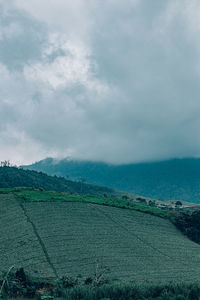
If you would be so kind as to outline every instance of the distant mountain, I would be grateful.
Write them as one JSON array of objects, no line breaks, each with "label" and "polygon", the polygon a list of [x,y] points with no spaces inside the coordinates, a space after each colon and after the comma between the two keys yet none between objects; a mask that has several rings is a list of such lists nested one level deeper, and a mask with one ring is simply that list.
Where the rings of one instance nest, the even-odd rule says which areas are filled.
[{"label": "distant mountain", "polygon": [[138,194],[153,198],[164,200],[172,200],[174,199],[200,203],[200,159],[176,159],[159,162],[144,163],[121,165],[114,165],[103,163],[87,161],[82,161],[65,159],[58,161],[51,158],[47,158],[28,166],[24,166],[25,169],[30,169],[39,171],[43,171],[51,175],[57,175],[72,179],[76,179],[84,178],[88,183],[106,186],[120,190]]},{"label": "distant mountain", "polygon": [[121,197],[124,193],[119,192],[114,190],[110,188],[88,184],[84,183],[83,180],[78,182],[65,179],[65,178],[54,176],[50,176],[44,173],[31,170],[25,170],[21,168],[11,167],[0,167],[0,188],[25,187],[29,187],[38,189],[41,188],[45,190],[52,191],[72,193],[104,196],[108,196]]}]

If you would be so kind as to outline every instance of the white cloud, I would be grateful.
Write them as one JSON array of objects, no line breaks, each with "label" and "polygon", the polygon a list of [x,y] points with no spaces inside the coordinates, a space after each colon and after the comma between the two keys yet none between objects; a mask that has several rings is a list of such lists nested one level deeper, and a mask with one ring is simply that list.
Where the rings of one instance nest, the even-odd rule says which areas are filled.
[{"label": "white cloud", "polygon": [[[48,84],[55,89],[59,87],[67,87],[73,84],[84,84],[87,80],[88,75],[90,68],[90,61],[87,57],[87,50],[83,47],[77,46],[73,44],[69,41],[65,41],[61,46],[51,44],[49,49],[45,49],[43,57],[43,61],[35,64],[31,66],[26,66],[24,71],[26,78],[43,82]],[[52,61],[48,62],[48,56],[52,54],[56,50],[61,50],[63,53],[57,56]]]},{"label": "white cloud", "polygon": [[[1,133],[1,140],[0,144],[1,148],[0,155],[2,161],[5,160],[11,160],[9,161],[13,164],[21,165],[20,164],[25,162],[30,163],[33,161],[38,159],[38,157],[44,157],[44,158],[50,154],[49,151],[44,151],[44,147],[40,146],[38,142],[37,143],[28,136],[24,132],[16,130],[14,127],[8,127],[2,132]],[[57,154],[55,152],[51,151],[51,155],[54,156]]]},{"label": "white cloud", "polygon": [[23,9],[29,13],[37,19],[47,24],[51,30],[59,32],[63,32],[68,35],[71,40],[73,38],[78,40],[88,35],[88,31],[92,24],[90,13],[90,0],[75,0],[71,1],[61,0],[42,0],[44,1],[36,0],[29,0],[31,1],[23,0],[14,0],[15,5],[20,9]]},{"label": "white cloud", "polygon": [[44,49],[42,57],[43,57],[43,61],[24,67],[24,73],[27,80],[31,80],[41,82],[50,86],[50,88],[56,89],[59,88],[68,88],[74,85],[81,85],[86,88],[90,90],[95,90],[98,92],[105,92],[108,88],[107,86],[95,78],[95,63],[92,59],[90,51],[86,46],[81,43],[76,43],[73,41],[68,40],[67,36],[60,34],[55,34],[50,35],[48,46]]}]

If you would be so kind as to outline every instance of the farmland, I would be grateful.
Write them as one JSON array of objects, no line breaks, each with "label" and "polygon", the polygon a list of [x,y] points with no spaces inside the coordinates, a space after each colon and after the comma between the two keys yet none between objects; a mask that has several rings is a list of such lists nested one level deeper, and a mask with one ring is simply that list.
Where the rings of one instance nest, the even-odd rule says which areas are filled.
[{"label": "farmland", "polygon": [[22,192],[24,196],[26,191],[18,191],[18,197],[12,193],[5,193],[0,195],[0,218],[1,244],[0,248],[1,258],[1,271],[5,270],[10,266],[23,267],[30,275],[40,277],[60,277],[64,275],[75,277],[79,275],[85,278],[92,276],[98,267],[99,271],[105,272],[106,277],[113,281],[132,282],[142,282],[146,281],[155,282],[168,282],[172,280],[181,281],[193,281],[199,279],[200,256],[200,246],[181,234],[167,219],[129,209],[123,209],[106,205],[101,205],[90,202],[62,201],[63,194],[57,194],[57,201],[51,197],[51,201],[44,201],[44,192],[36,192],[37,196],[31,198],[29,190],[29,201],[22,197]]},{"label": "farmland", "polygon": [[0,195],[0,223],[0,247],[1,267],[1,271],[6,271],[11,265],[19,266],[23,265],[25,269],[33,275],[41,276],[45,276],[48,272],[52,275],[52,270],[46,261],[46,258],[30,223],[16,200],[13,195]]}]

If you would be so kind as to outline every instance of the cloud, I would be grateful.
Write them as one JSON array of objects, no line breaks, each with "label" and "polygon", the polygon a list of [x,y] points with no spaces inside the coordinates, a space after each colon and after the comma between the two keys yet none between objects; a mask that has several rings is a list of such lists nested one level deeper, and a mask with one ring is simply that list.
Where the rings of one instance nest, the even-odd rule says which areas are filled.
[{"label": "cloud", "polygon": [[25,64],[29,62],[34,60],[41,59],[41,49],[46,41],[46,35],[45,26],[41,22],[37,22],[30,16],[26,14],[21,10],[17,10],[13,3],[13,1],[9,0],[0,5],[0,62],[6,64],[9,69],[13,69],[14,72],[17,69],[23,69]]},{"label": "cloud", "polygon": [[49,36],[49,40],[48,47],[44,49],[42,57],[42,61],[31,65],[25,66],[24,71],[25,77],[29,80],[37,81],[49,85],[49,87],[54,89],[72,87],[75,85],[82,85],[89,89],[97,89],[100,93],[107,89],[106,84],[105,86],[92,75],[95,69],[95,64],[90,56],[90,50],[84,45],[70,41],[67,37],[63,35],[54,34]]},{"label": "cloud", "polygon": [[0,118],[0,132],[1,136],[0,153],[3,159],[10,159],[22,163],[26,163],[49,156],[64,157],[70,155],[74,157],[120,163],[158,160],[176,157],[200,156],[199,130],[200,94],[199,9],[198,0],[187,1],[163,0],[153,2],[128,0],[86,1],[82,0],[66,1],[13,0],[6,2],[0,2],[2,14],[0,22]]},{"label": "cloud", "polygon": [[43,0],[42,2],[38,0],[31,1],[21,0],[14,0],[15,6],[20,9],[22,9],[26,12],[30,14],[37,20],[40,22],[42,22],[48,26],[50,31],[54,31],[66,34],[71,39],[73,38],[79,40],[87,36],[89,30],[92,25],[93,19],[90,13],[90,3],[93,1],[87,0],[77,0],[71,1],[59,0],[55,1]]}]

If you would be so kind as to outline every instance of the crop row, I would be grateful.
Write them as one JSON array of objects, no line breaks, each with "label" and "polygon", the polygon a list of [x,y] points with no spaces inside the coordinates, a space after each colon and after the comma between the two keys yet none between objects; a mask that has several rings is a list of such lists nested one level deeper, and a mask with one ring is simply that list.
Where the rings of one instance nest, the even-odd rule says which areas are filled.
[{"label": "crop row", "polygon": [[51,260],[60,276],[65,275],[76,276],[80,274],[84,276],[92,276],[97,267],[106,270],[106,266],[110,267],[107,277],[124,280],[145,280],[156,281],[160,279],[165,280],[181,279],[186,281],[198,278],[198,274],[200,263],[200,256],[199,258],[200,247],[190,241],[179,232],[169,221],[149,215],[138,212],[103,206],[80,203],[64,203],[45,202],[41,203],[24,203],[29,216],[34,223],[41,238],[47,250]]},{"label": "crop row", "polygon": [[24,267],[30,274],[49,277],[53,275],[52,268],[49,263],[53,264],[59,276],[67,275],[74,277],[80,274],[85,277],[91,277],[97,271],[112,279],[117,279],[125,281],[170,281],[175,280],[192,281],[198,279],[200,263],[200,246],[192,242],[182,234],[167,220],[135,211],[93,204],[70,202],[28,202],[23,204],[23,209],[12,195],[0,195],[0,243],[1,271],[6,269],[13,264],[17,267]]},{"label": "crop row", "polygon": [[47,262],[41,246],[38,241],[33,231],[32,225],[28,221],[22,209],[18,203],[12,195],[0,195],[0,206],[3,208],[0,212],[0,271],[7,271],[9,267],[13,265],[17,268],[24,267],[30,274],[40,276],[46,276],[47,272],[52,275],[52,271]]}]

